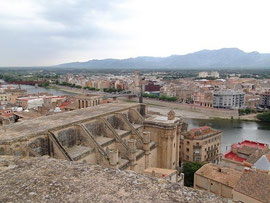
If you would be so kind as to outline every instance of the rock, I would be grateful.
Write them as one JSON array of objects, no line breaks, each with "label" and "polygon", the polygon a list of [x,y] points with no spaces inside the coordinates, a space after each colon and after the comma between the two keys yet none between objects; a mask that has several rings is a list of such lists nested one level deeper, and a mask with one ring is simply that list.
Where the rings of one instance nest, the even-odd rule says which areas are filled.
[{"label": "rock", "polygon": [[0,192],[1,202],[190,202],[194,203],[199,202],[228,202],[226,200],[209,193],[195,190],[191,188],[183,187],[179,185],[160,179],[144,176],[131,171],[121,171],[109,168],[105,169],[99,166],[91,166],[79,163],[40,157],[23,160],[16,159],[7,161],[17,166],[12,169],[0,170]]}]

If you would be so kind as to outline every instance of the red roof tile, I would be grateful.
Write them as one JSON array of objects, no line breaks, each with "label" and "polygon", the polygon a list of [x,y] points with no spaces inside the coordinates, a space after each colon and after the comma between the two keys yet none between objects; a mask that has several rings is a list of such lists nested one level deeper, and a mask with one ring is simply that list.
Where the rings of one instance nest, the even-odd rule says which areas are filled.
[{"label": "red roof tile", "polygon": [[246,160],[245,158],[240,158],[242,157],[237,156],[237,154],[236,154],[231,151],[225,154],[225,158],[233,160],[238,162],[242,162]]}]

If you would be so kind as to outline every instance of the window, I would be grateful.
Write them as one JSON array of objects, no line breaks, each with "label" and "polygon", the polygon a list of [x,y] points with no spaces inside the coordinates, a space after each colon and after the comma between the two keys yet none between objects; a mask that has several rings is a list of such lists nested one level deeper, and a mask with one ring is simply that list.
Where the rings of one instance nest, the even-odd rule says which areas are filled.
[{"label": "window", "polygon": [[189,160],[189,156],[187,155],[186,154],[186,159]]},{"label": "window", "polygon": [[201,161],[200,157],[195,157],[195,161],[199,162],[200,161]]},{"label": "window", "polygon": [[191,144],[189,143],[191,142],[187,141],[187,145]]},{"label": "window", "polygon": [[189,152],[189,148],[186,148],[186,151]]},{"label": "window", "polygon": [[176,145],[174,142],[174,149]]}]

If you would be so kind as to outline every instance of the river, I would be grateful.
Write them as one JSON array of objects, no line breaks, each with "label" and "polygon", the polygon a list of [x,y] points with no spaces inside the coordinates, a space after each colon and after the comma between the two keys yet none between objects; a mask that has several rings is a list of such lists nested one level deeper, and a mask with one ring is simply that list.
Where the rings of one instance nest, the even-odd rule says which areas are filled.
[{"label": "river", "polygon": [[[200,127],[206,125],[218,130],[222,131],[222,152],[224,153],[230,149],[231,144],[243,141],[244,140],[250,140],[262,142],[270,144],[270,124],[261,122],[244,121],[234,120],[227,120],[215,119],[217,120],[209,119],[196,119],[186,118],[185,120],[189,125],[189,129]],[[67,92],[59,90],[37,87],[26,85],[21,85],[21,89],[26,89],[29,94],[36,94],[41,92],[45,92],[50,93],[54,95],[74,95],[74,93]],[[1,79],[0,82],[4,82]],[[8,86],[14,86],[13,84]]]},{"label": "river", "polygon": [[[27,93],[30,94],[37,94],[43,92],[49,93],[55,95],[69,95],[71,96],[76,95],[74,93],[63,91],[55,89],[45,88],[41,87],[37,87],[29,85],[21,85],[21,89],[23,89],[27,90]],[[10,84],[3,84],[6,83],[2,80],[0,80],[0,84],[1,83],[4,85],[9,86],[18,87],[18,85]]]},{"label": "river", "polygon": [[206,125],[218,130],[222,131],[222,152],[224,153],[230,149],[231,144],[243,141],[244,140],[249,140],[267,143],[268,144],[270,145],[270,124],[268,123],[248,121],[231,120],[211,119],[185,119],[186,121],[189,125],[189,129],[200,127]]}]

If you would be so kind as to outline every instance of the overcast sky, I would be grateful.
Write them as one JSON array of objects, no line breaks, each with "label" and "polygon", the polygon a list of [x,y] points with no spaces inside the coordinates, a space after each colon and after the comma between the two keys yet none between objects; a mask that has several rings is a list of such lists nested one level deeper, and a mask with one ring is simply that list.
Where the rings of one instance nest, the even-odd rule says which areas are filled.
[{"label": "overcast sky", "polygon": [[52,65],[76,61],[86,61],[92,59],[115,58],[124,58],[140,56],[168,56],[174,54],[184,54],[204,49],[217,49],[227,47],[237,47],[247,52],[258,51],[263,53],[270,52],[270,28],[269,24],[270,16],[270,0],[264,0],[94,0],[0,0],[0,66],[23,66]]}]

